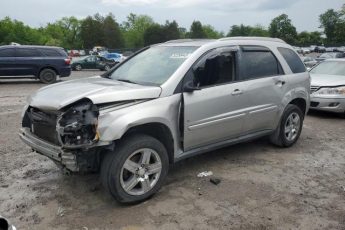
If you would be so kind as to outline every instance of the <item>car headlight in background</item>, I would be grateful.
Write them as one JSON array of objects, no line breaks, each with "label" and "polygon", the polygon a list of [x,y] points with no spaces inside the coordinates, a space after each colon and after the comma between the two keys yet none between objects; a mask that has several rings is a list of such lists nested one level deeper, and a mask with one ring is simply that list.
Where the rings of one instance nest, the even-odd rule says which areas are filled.
[{"label": "car headlight in background", "polygon": [[313,94],[315,95],[340,95],[345,96],[345,86],[340,86],[342,87],[326,88],[322,88],[318,90]]}]

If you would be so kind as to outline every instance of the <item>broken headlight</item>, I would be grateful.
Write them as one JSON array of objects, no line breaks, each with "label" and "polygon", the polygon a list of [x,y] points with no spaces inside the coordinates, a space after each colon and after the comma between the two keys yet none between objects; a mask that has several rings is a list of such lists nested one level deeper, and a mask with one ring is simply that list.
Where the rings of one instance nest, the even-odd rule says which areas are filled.
[{"label": "broken headlight", "polygon": [[90,145],[97,141],[99,137],[97,131],[98,118],[99,112],[97,106],[88,100],[84,100],[73,104],[66,109],[59,117],[57,123],[57,129],[59,140],[63,146],[68,147],[80,147]]}]

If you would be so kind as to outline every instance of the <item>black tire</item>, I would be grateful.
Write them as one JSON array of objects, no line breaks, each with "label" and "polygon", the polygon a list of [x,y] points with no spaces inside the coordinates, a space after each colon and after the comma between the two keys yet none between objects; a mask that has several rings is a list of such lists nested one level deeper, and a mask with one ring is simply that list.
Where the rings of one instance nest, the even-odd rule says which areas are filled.
[{"label": "black tire", "polygon": [[57,74],[54,70],[50,69],[43,69],[40,73],[39,78],[42,83],[48,84],[55,83],[57,79]]},{"label": "black tire", "polygon": [[80,64],[76,64],[74,68],[76,71],[81,71],[82,70],[82,66]]},{"label": "black tire", "polygon": [[[101,167],[101,179],[102,183],[105,188],[118,202],[123,203],[135,203],[143,201],[149,198],[153,195],[160,189],[163,184],[168,172],[169,168],[169,164],[168,155],[166,149],[162,143],[156,139],[150,136],[141,134],[136,134],[124,138],[117,146],[115,152],[108,152],[103,159]],[[133,195],[125,191],[121,184],[121,180],[123,180],[122,169],[127,159],[129,159],[132,154],[139,150],[144,148],[148,148],[154,150],[159,156],[161,163],[161,169],[160,174],[156,182],[151,189],[143,194]],[[137,184],[137,186],[142,186],[141,184]],[[136,175],[133,174],[131,178],[132,178]],[[142,183],[141,181],[136,183]]]},{"label": "black tire", "polygon": [[[304,115],[300,108],[298,106],[291,104],[289,104],[285,109],[279,125],[275,131],[270,137],[270,142],[275,145],[281,147],[289,147],[296,143],[301,133],[303,125]],[[296,115],[298,115],[300,121],[298,125],[295,126],[298,127],[298,131],[295,133],[296,135],[294,138],[290,139],[286,136],[285,129],[285,127],[288,121],[287,121],[291,114],[291,116]]]},{"label": "black tire", "polygon": [[112,68],[108,65],[105,65],[103,69],[105,71],[107,71],[111,69]]}]

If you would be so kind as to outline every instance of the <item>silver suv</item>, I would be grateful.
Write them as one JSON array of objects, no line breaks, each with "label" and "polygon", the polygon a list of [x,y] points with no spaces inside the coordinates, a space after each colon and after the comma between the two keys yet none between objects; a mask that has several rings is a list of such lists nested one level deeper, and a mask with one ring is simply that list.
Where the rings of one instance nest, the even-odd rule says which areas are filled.
[{"label": "silver suv", "polygon": [[158,191],[167,175],[170,164],[185,158],[226,146],[264,136],[269,136],[271,141],[278,146],[289,147],[297,141],[301,132],[303,120],[309,106],[310,77],[299,57],[291,47],[280,39],[235,37],[216,40],[175,40],[145,48],[101,76],[64,82],[42,88],[30,97],[24,111],[20,138],[35,151],[50,158],[65,169],[73,172],[92,171],[100,171],[102,183],[115,199],[124,203],[140,201],[149,197]]}]

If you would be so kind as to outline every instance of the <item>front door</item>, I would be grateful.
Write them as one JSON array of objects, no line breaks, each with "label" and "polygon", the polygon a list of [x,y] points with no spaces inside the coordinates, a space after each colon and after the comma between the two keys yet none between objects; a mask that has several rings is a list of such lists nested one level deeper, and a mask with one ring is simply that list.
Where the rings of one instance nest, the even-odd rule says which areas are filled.
[{"label": "front door", "polygon": [[243,122],[246,116],[245,109],[248,104],[242,82],[235,82],[236,72],[236,54],[231,49],[221,48],[210,51],[188,72],[184,82],[186,84],[192,82],[197,89],[192,92],[183,92],[184,112],[184,150],[187,151],[191,149],[218,142],[240,136],[243,128]]}]

